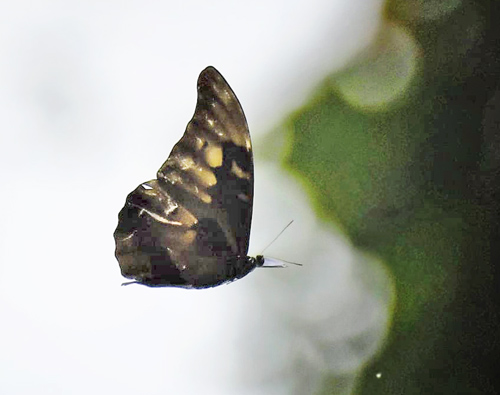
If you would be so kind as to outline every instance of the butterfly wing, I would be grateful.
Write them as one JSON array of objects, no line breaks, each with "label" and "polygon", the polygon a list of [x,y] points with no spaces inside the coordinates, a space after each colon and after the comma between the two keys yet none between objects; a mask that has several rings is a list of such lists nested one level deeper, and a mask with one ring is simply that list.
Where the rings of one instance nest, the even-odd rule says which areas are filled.
[{"label": "butterfly wing", "polygon": [[207,67],[200,75],[198,81],[198,99],[194,115],[188,125],[184,134],[158,172],[157,179],[141,185],[127,197],[126,203],[119,215],[119,223],[115,235],[117,245],[116,255],[124,276],[148,285],[166,285],[203,287],[216,285],[246,275],[256,264],[247,256],[253,204],[253,162],[251,142],[245,115],[236,96],[219,72],[214,67]]},{"label": "butterfly wing", "polygon": [[159,170],[157,176],[165,185],[171,195],[176,197],[200,219],[206,218],[215,219],[223,230],[232,252],[238,255],[247,255],[252,213],[253,191],[253,160],[250,136],[245,116],[239,102],[234,93],[219,72],[214,67],[209,67],[200,74],[198,81],[198,99],[194,116],[187,126],[185,134],[174,147],[169,157]]}]

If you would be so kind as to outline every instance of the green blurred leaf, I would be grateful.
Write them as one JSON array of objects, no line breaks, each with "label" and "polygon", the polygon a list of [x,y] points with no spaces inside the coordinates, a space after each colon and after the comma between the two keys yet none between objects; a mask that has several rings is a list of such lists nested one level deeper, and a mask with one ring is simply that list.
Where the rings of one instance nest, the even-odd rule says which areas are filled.
[{"label": "green blurred leaf", "polygon": [[[424,57],[422,65],[396,103],[369,109],[353,106],[336,83],[337,75],[327,79],[307,105],[294,113],[284,125],[288,145],[284,163],[304,184],[320,217],[338,224],[358,247],[376,254],[383,260],[393,277],[397,293],[393,322],[385,348],[360,375],[358,392],[366,394],[494,393],[491,379],[476,366],[486,366],[475,354],[494,342],[497,334],[483,334],[481,325],[492,325],[495,308],[482,302],[494,291],[494,269],[489,253],[491,232],[496,233],[499,208],[498,202],[484,197],[492,195],[490,179],[487,192],[481,180],[482,136],[485,104],[495,91],[494,77],[499,63],[487,47],[499,39],[494,35],[488,39],[483,9],[470,4],[451,12],[450,16],[423,29],[419,26],[413,28]],[[366,75],[354,67],[338,76],[356,88],[358,96]],[[457,44],[457,35],[464,37],[483,37],[482,47],[470,40],[441,53],[435,51],[446,46],[446,40]],[[335,383],[326,386],[334,392]]]}]

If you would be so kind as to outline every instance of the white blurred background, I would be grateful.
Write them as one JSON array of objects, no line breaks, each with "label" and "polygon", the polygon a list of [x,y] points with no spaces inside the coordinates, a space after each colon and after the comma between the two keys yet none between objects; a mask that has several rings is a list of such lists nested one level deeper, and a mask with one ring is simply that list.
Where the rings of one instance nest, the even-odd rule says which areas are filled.
[{"label": "white blurred background", "polygon": [[245,111],[255,145],[294,108],[306,102],[314,87],[329,73],[341,67],[370,43],[380,26],[382,2],[378,0],[331,1],[185,1],[181,3],[152,1],[23,1],[3,2],[0,17],[0,163],[2,184],[0,242],[0,394],[312,394],[328,374],[339,378],[339,393],[348,393],[358,371],[379,346],[386,327],[389,290],[387,277],[374,261],[354,251],[338,234],[315,219],[303,190],[274,164],[261,162],[256,151],[256,192],[250,253],[256,254],[292,219],[296,222],[266,253],[274,257],[304,263],[303,267],[257,270],[238,282],[208,290],[151,289],[137,285],[125,287],[114,254],[113,232],[126,195],[142,182],[153,178],[194,113],[197,74],[208,65],[216,66],[234,89]]}]

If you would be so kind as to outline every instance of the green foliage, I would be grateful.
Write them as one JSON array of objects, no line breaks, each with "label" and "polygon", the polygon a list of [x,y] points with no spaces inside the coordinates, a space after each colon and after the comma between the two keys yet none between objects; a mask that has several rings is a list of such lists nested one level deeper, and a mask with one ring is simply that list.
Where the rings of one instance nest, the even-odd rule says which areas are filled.
[{"label": "green foliage", "polygon": [[[491,185],[483,182],[484,171],[481,167],[485,105],[496,90],[497,57],[492,56],[499,38],[489,29],[484,8],[471,4],[459,7],[455,1],[453,10],[443,19],[404,21],[416,41],[423,58],[404,90],[394,99],[375,108],[358,106],[346,97],[342,81],[349,74],[349,84],[362,88],[367,75],[351,69],[327,79],[307,105],[291,116],[284,126],[289,141],[284,163],[304,184],[320,217],[338,224],[357,246],[380,256],[393,276],[396,287],[396,304],[392,326],[384,351],[361,373],[357,392],[365,394],[493,393],[493,381],[481,360],[473,356],[478,350],[493,344],[496,334],[482,333],[481,325],[491,325],[498,305],[483,305],[483,298],[489,298],[495,286],[489,239],[496,230],[499,209],[497,201],[485,198],[491,195]],[[402,10],[393,2],[387,10],[395,15]],[[383,372],[382,378],[376,378],[376,372]],[[478,330],[482,337],[476,342]]]}]

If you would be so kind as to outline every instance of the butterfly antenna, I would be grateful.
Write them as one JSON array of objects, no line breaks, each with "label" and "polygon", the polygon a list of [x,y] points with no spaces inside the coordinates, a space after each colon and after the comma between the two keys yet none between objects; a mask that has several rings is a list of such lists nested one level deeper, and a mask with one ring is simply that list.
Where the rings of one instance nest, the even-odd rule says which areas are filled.
[{"label": "butterfly antenna", "polygon": [[264,251],[272,245],[281,235],[294,221],[295,220],[291,220],[281,231],[261,252],[260,255],[263,255]]},{"label": "butterfly antenna", "polygon": [[283,260],[283,262],[287,262],[285,263],[292,264],[298,266],[303,266],[303,264],[298,263],[290,261]]}]

